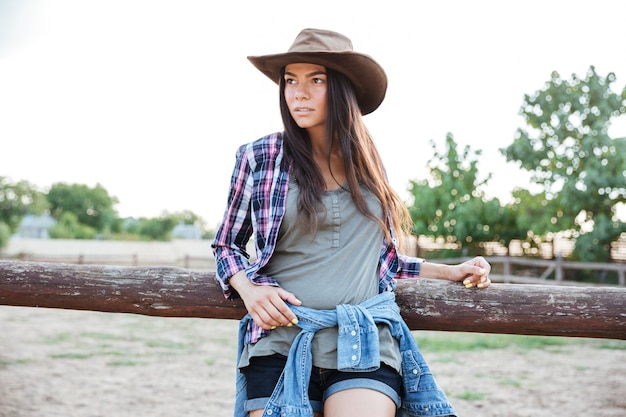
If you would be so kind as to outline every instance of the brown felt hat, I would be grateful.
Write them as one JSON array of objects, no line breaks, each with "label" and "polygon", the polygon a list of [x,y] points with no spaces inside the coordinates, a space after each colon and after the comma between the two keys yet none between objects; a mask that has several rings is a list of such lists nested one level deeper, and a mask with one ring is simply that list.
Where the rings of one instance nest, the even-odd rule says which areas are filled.
[{"label": "brown felt hat", "polygon": [[279,83],[282,68],[291,63],[310,63],[324,66],[342,73],[350,79],[355,89],[356,97],[363,115],[370,113],[377,109],[385,97],[387,86],[387,77],[382,67],[372,58],[368,55],[353,51],[352,43],[349,38],[337,32],[308,28],[300,32],[289,49],[286,53],[247,57],[254,66],[273,81]]}]

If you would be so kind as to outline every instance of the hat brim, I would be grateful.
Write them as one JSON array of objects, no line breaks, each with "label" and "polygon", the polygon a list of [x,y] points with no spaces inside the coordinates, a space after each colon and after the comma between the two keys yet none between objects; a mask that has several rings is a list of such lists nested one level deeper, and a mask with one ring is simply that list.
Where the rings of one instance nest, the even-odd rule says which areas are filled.
[{"label": "hat brim", "polygon": [[343,51],[344,52],[292,52],[259,56],[247,56],[248,60],[258,69],[275,83],[279,83],[282,68],[291,63],[310,63],[324,66],[340,72],[349,78],[354,87],[357,100],[363,115],[369,114],[378,108],[384,99],[387,87],[387,77],[382,67],[368,55],[360,53]]}]

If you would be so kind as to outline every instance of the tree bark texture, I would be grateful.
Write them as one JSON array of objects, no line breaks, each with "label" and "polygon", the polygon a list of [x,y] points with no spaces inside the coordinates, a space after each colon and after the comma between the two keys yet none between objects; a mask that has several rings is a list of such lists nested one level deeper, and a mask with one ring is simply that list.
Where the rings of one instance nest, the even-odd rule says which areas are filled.
[{"label": "tree bark texture", "polygon": [[[493,284],[486,290],[468,289],[459,283],[420,278],[398,281],[397,302],[408,325],[413,330],[428,330],[619,339],[626,340],[626,288],[523,284]],[[212,272],[197,271],[173,267],[131,267],[9,261],[0,261],[0,305],[55,308],[168,317],[192,317],[222,319],[241,319],[246,312],[241,300],[226,300]]]}]

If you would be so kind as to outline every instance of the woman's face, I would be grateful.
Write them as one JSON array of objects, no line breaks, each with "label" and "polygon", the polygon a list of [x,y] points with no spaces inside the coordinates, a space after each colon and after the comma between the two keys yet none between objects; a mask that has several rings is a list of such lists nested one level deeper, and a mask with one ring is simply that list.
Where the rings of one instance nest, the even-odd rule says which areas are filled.
[{"label": "woman's face", "polygon": [[322,129],[319,133],[324,133],[326,118],[327,94],[327,76],[325,67],[319,65],[303,63],[297,63],[295,64],[288,64],[285,68],[285,85],[284,96],[291,115],[299,127],[310,131]]}]

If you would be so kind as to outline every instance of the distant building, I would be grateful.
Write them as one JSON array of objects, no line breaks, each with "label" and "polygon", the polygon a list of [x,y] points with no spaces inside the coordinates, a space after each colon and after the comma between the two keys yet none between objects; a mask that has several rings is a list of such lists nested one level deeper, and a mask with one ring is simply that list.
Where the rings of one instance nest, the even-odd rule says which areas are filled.
[{"label": "distant building", "polygon": [[30,215],[25,215],[15,235],[15,236],[25,238],[34,238],[45,239],[49,238],[48,230],[57,224],[57,220],[48,214],[38,216]]},{"label": "distant building", "polygon": [[182,239],[195,239],[197,240],[202,239],[202,232],[200,227],[193,225],[180,223],[174,227],[171,234],[173,238]]}]

